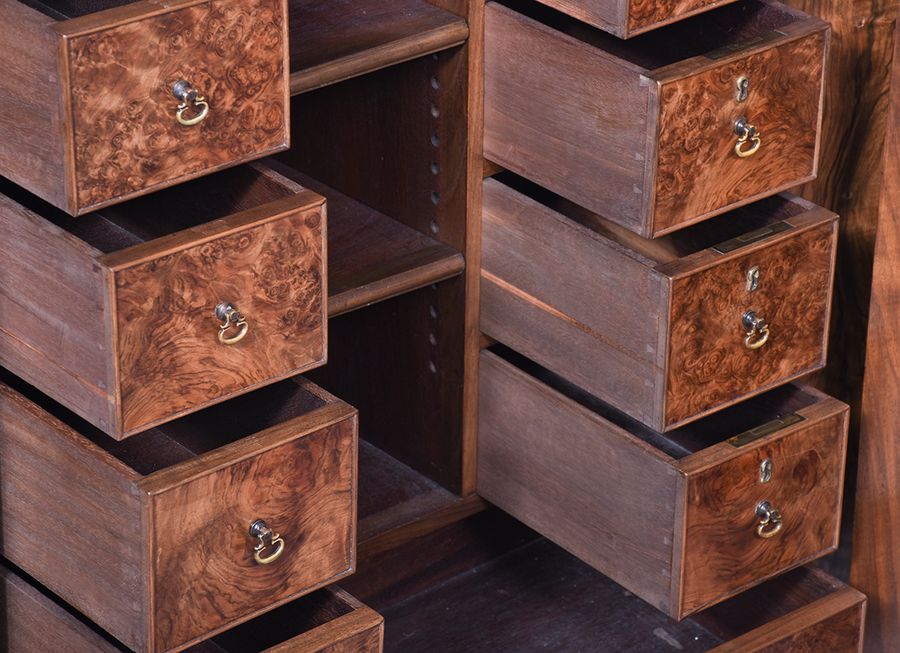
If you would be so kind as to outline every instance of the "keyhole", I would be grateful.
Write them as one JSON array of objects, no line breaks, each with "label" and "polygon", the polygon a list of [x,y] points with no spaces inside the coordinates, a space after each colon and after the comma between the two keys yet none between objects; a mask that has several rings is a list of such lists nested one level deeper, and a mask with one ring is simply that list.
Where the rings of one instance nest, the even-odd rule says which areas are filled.
[{"label": "keyhole", "polygon": [[739,104],[747,100],[749,93],[749,79],[745,76],[741,76],[736,81],[736,100]]},{"label": "keyhole", "polygon": [[753,292],[758,289],[760,280],[760,270],[758,266],[753,266],[746,272],[746,292]]},{"label": "keyhole", "polygon": [[759,472],[759,482],[764,484],[770,482],[772,478],[773,472],[773,468],[772,461],[767,458],[761,462]]}]

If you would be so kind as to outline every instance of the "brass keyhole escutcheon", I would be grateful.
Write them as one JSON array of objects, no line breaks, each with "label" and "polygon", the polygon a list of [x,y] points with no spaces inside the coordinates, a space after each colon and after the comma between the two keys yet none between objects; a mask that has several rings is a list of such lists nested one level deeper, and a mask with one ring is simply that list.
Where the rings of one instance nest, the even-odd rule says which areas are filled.
[{"label": "brass keyhole escutcheon", "polygon": [[757,153],[761,146],[761,135],[758,129],[753,125],[749,123],[746,117],[742,117],[734,124],[734,132],[738,136],[738,140],[733,149],[739,158],[748,158]]},{"label": "brass keyhole escutcheon", "polygon": [[746,272],[746,282],[745,287],[747,292],[753,292],[758,289],[760,280],[760,268],[757,266],[753,266]]},{"label": "brass keyhole escutcheon", "polygon": [[759,482],[763,484],[769,483],[772,479],[773,473],[773,465],[771,459],[767,458],[760,463],[759,474]]},{"label": "brass keyhole escutcheon", "polygon": [[225,302],[216,305],[215,314],[220,321],[218,336],[218,340],[221,344],[230,346],[238,343],[246,336],[249,330],[249,324],[245,318],[232,304]]},{"label": "brass keyhole escutcheon", "polygon": [[759,349],[765,345],[769,339],[770,335],[770,329],[765,320],[757,315],[754,311],[747,311],[742,317],[742,325],[746,330],[744,341],[744,345],[749,349],[754,350]]},{"label": "brass keyhole escutcheon", "polygon": [[756,532],[759,537],[763,539],[768,539],[774,537],[783,528],[783,519],[781,513],[776,509],[767,501],[762,501],[757,505],[756,514],[759,520],[756,527]]},{"label": "brass keyhole escutcheon", "polygon": [[736,80],[735,87],[735,98],[738,103],[743,103],[748,99],[749,93],[749,79],[745,76],[741,76]]},{"label": "brass keyhole escutcheon", "polygon": [[172,90],[174,96],[181,101],[176,110],[176,119],[181,125],[188,126],[192,126],[198,124],[208,117],[210,109],[208,102],[188,81],[180,80],[173,85]]},{"label": "brass keyhole escutcheon", "polygon": [[[268,528],[264,520],[258,519],[251,524],[249,530],[250,536],[257,539],[257,543],[254,547],[254,558],[257,563],[261,565],[267,565],[276,561],[283,554],[285,547],[285,543],[282,537],[277,533]],[[268,550],[272,550],[269,554],[264,553]]]}]

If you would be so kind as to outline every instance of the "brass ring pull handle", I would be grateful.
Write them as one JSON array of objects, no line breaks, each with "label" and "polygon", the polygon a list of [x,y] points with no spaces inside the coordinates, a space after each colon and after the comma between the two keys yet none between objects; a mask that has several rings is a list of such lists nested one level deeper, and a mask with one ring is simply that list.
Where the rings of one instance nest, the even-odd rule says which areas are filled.
[{"label": "brass ring pull handle", "polygon": [[767,343],[770,335],[770,329],[765,320],[757,315],[754,311],[747,311],[742,318],[742,325],[747,329],[744,340],[744,344],[748,349],[755,350],[759,349]]},{"label": "brass ring pull handle", "polygon": [[768,501],[761,501],[756,508],[756,514],[759,519],[756,529],[757,535],[763,539],[768,539],[773,537],[781,531],[783,524],[782,516],[778,510],[772,507]]},{"label": "brass ring pull handle", "polygon": [[[251,537],[255,537],[258,541],[254,548],[254,558],[257,563],[261,565],[267,565],[276,561],[283,554],[285,547],[285,543],[282,537],[267,527],[266,523],[262,520],[256,520],[251,525],[249,530]],[[274,549],[270,554],[264,555],[266,549]]]},{"label": "brass ring pull handle", "polygon": [[[209,113],[210,109],[209,105],[205,98],[185,80],[180,80],[173,85],[172,91],[175,97],[181,101],[176,111],[176,119],[181,125],[188,126],[196,125],[205,120]],[[186,117],[187,109],[192,109],[191,113],[195,114],[190,117]]]},{"label": "brass ring pull handle", "polygon": [[754,155],[761,148],[761,136],[757,128],[748,122],[746,117],[742,117],[735,123],[734,132],[739,137],[734,149],[738,157],[743,158],[748,158]]},{"label": "brass ring pull handle", "polygon": [[[241,341],[247,334],[249,330],[249,326],[244,316],[230,303],[222,302],[216,306],[215,313],[216,317],[220,320],[220,325],[218,335],[219,342],[224,345],[234,345]],[[230,336],[228,334],[232,329],[236,329],[237,333]]]}]

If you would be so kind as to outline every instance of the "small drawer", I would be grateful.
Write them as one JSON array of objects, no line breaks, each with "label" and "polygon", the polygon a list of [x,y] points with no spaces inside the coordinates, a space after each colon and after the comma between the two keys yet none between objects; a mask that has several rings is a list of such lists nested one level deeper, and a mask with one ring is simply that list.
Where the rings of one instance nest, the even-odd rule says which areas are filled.
[{"label": "small drawer", "polygon": [[[383,618],[342,590],[326,588],[294,601],[245,623],[214,638],[186,649],[190,653],[382,653]],[[85,619],[57,597],[40,588],[8,566],[0,564],[0,594],[4,599],[0,616],[0,631],[6,634],[4,650],[8,653],[45,653],[55,651],[70,653],[122,653],[128,650]]]},{"label": "small drawer", "polygon": [[837,216],[796,196],[779,195],[656,240],[645,240],[593,214],[518,179],[508,179],[517,189],[493,179],[484,184],[481,328],[485,333],[572,381],[641,422],[659,431],[671,429],[818,369],[825,365],[837,232]]},{"label": "small drawer", "polygon": [[[0,363],[118,440],[253,388],[320,366],[326,359],[325,199],[258,164],[251,164],[185,184],[75,220],[8,183],[0,187],[0,225],[6,237],[0,245],[0,263],[8,273],[0,287]],[[222,311],[231,305],[237,313]]]},{"label": "small drawer", "polygon": [[821,20],[769,0],[751,0],[708,12],[626,42],[533,3],[517,3],[528,15],[494,2],[487,5],[485,47],[485,157],[643,236],[656,237],[815,178],[817,172],[824,69],[831,27]]},{"label": "small drawer", "polygon": [[117,443],[70,412],[11,376],[0,389],[0,478],[3,501],[0,517],[0,549],[4,556],[129,647],[141,651],[174,651],[350,574],[354,570],[356,538],[357,411],[304,379],[288,380]]},{"label": "small drawer", "polygon": [[0,61],[9,73],[0,84],[0,173],[74,216],[287,148],[289,119],[288,52],[286,5],[285,0],[175,0],[170,2],[113,0],[82,2],[70,0],[7,0],[0,8]]},{"label": "small drawer", "polygon": [[486,351],[481,356],[478,493],[672,617],[680,619],[719,602],[783,572],[833,551],[838,543],[848,415],[847,406],[808,387],[789,385],[667,434],[652,431],[549,372],[520,360],[507,351],[505,359]]},{"label": "small drawer", "polygon": [[622,38],[630,38],[642,33],[705,11],[728,4],[736,0],[538,0],[546,5]]}]

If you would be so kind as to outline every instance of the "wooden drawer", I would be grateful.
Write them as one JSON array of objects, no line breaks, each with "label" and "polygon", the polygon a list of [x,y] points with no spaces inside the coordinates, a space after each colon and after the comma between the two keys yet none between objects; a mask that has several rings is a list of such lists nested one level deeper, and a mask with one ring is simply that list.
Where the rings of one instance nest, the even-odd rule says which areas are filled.
[{"label": "wooden drawer", "polygon": [[[7,273],[0,284],[0,363],[117,439],[264,384],[319,366],[326,361],[325,199],[254,163],[192,182],[75,220],[6,182],[0,192],[0,227],[6,235],[0,247],[0,264]],[[222,344],[218,306],[231,303],[245,317],[246,335],[236,344]],[[234,320],[222,337],[226,343],[243,332]]]},{"label": "wooden drawer", "polygon": [[[355,562],[357,415],[356,410],[304,380],[289,380],[123,441],[113,441],[56,403],[11,377],[0,389],[0,493],[4,498],[0,515],[0,548],[6,557],[131,648],[141,651],[174,651],[352,573]],[[281,536],[283,548],[274,537],[256,556],[257,538],[250,536],[251,524],[260,519]]]},{"label": "wooden drawer", "polygon": [[[113,0],[78,2],[71,0],[1,0],[0,11],[0,61],[5,72],[0,87],[0,173],[64,210],[77,215],[241,162],[288,148],[288,45],[285,0],[175,0],[170,2]],[[203,99],[209,111],[199,124],[182,125],[176,115],[181,101],[172,92],[177,81],[186,80],[202,97],[190,101],[182,117],[186,123],[203,115]]]},{"label": "wooden drawer", "polygon": [[[491,352],[481,356],[478,493],[677,620],[719,602],[777,574],[833,551],[837,547],[844,469],[848,407],[810,388],[789,385],[666,435],[650,430],[543,369],[532,369],[538,379]],[[761,507],[764,501],[781,516],[766,523]]]},{"label": "wooden drawer", "polygon": [[[485,157],[645,237],[655,237],[814,178],[817,172],[824,67],[830,32],[827,23],[775,2],[752,0],[718,9],[625,42],[555,12],[531,5],[528,17],[495,2],[487,5],[485,48]],[[751,156],[739,157],[736,124],[742,117],[758,129],[760,148]],[[747,79],[746,100],[738,93],[740,79]],[[741,151],[753,151],[749,137]]]},{"label": "wooden drawer", "polygon": [[580,20],[623,38],[629,38],[642,33],[688,17],[736,1],[734,0],[539,0],[543,4],[568,14]]},{"label": "wooden drawer", "polygon": [[[383,618],[342,590],[325,588],[238,626],[213,639],[186,649],[191,653],[377,653],[382,652]],[[50,651],[65,651],[69,653],[120,653],[128,649],[91,624],[69,606],[6,566],[0,565],[0,594],[3,598],[0,632],[5,633],[4,650],[10,653],[46,653]]]},{"label": "wooden drawer", "polygon": [[[836,215],[790,194],[773,197],[654,241],[642,239],[577,207],[512,178],[517,187],[553,205],[563,214],[496,180],[484,182],[481,330],[572,381],[655,430],[668,430],[825,366],[837,230]],[[749,311],[765,321],[767,330],[750,331],[744,320]]]}]

